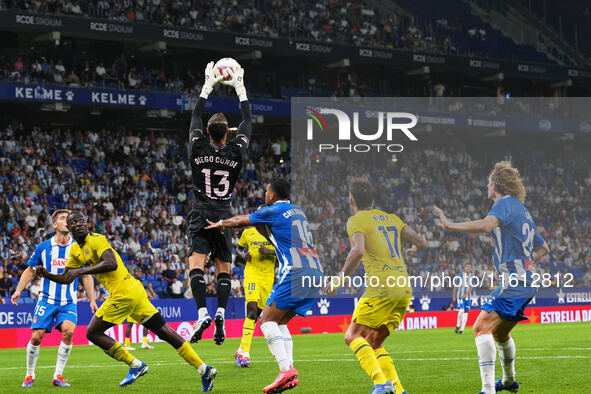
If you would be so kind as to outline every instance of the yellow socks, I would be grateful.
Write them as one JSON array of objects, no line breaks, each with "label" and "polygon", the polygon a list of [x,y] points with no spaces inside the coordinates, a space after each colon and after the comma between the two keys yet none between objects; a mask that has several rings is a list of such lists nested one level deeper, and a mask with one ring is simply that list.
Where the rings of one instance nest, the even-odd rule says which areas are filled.
[{"label": "yellow socks", "polygon": [[143,341],[141,341],[145,344],[149,343],[148,342],[147,336],[145,334],[143,337]]},{"label": "yellow socks", "polygon": [[254,332],[256,321],[252,319],[245,318],[243,326],[242,337],[240,347],[243,351],[248,353],[250,350],[252,339]]},{"label": "yellow socks", "polygon": [[125,337],[124,341],[124,345],[125,347],[129,347],[130,345],[130,339],[129,337]]},{"label": "yellow socks", "polygon": [[127,365],[131,365],[135,358],[135,357],[131,355],[128,351],[123,348],[120,343],[117,342],[108,350],[105,353],[116,360],[121,361],[127,364]]},{"label": "yellow socks", "polygon": [[394,386],[396,390],[396,393],[401,393],[405,391],[401,383],[394,365],[393,361],[385,349],[383,347],[375,350],[375,354],[379,365],[385,376]]},{"label": "yellow socks", "polygon": [[375,385],[380,385],[386,383],[387,380],[377,361],[376,356],[373,349],[365,339],[361,337],[352,340],[349,346],[356,356],[362,369],[369,375]]},{"label": "yellow socks", "polygon": [[199,357],[192,347],[190,346],[189,342],[185,341],[182,346],[177,349],[177,353],[185,360],[190,364],[197,368],[203,364],[203,361]]}]

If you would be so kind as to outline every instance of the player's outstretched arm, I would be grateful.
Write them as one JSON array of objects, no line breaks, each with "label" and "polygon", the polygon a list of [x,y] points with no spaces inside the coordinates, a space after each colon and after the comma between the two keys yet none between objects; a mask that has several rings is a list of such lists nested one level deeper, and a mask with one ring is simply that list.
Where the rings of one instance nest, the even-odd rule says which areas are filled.
[{"label": "player's outstretched arm", "polygon": [[532,255],[533,260],[537,263],[538,262],[546,255],[551,252],[550,251],[549,246],[545,241],[544,244],[540,246],[534,248]]},{"label": "player's outstretched arm", "polygon": [[362,232],[357,232],[352,235],[351,240],[351,247],[341,271],[344,276],[350,276],[356,271],[360,264],[363,256],[365,253],[365,238]]},{"label": "player's outstretched arm", "polygon": [[91,275],[84,275],[82,278],[84,288],[88,297],[90,304],[91,312],[93,313],[97,311],[98,309],[96,302],[94,290],[94,283],[93,279]]},{"label": "player's outstretched arm", "polygon": [[242,148],[246,150],[252,134],[252,117],[250,105],[248,100],[244,83],[244,68],[240,68],[236,70],[227,69],[227,73],[231,78],[226,84],[234,88],[239,99],[242,118],[236,137],[237,138],[245,137],[246,139],[247,145]]},{"label": "player's outstretched arm", "polygon": [[414,231],[410,226],[407,225],[403,227],[401,234],[401,238],[405,241],[407,241],[413,244],[413,246],[405,251],[408,253],[414,253],[425,250],[427,247],[427,241],[425,236]]},{"label": "player's outstretched arm", "polygon": [[493,215],[489,215],[483,219],[472,221],[462,222],[456,223],[449,221],[444,212],[438,207],[434,205],[434,211],[440,220],[440,225],[443,229],[468,233],[486,233],[491,231],[500,224],[499,219]]},{"label": "player's outstretched arm", "polygon": [[18,306],[18,300],[22,292],[25,288],[27,284],[31,281],[34,276],[33,268],[29,266],[22,274],[16,289],[11,297],[11,301],[13,305]]},{"label": "player's outstretched arm", "polygon": [[203,136],[203,123],[202,118],[207,100],[210,93],[212,92],[213,88],[223,77],[222,74],[215,78],[213,68],[214,64],[213,62],[209,62],[206,67],[205,72],[205,79],[200,96],[192,113],[191,122],[189,130],[190,135],[189,138],[190,144],[194,138],[199,138]]},{"label": "player's outstretched arm", "polygon": [[211,222],[210,220],[206,219],[208,226],[205,227],[205,229],[219,229],[219,231],[223,233],[225,227],[232,228],[237,228],[244,227],[252,225],[248,214],[246,215],[238,215],[228,219],[221,220],[217,222]]},{"label": "player's outstretched arm", "polygon": [[71,269],[67,267],[63,270],[65,271],[61,274],[54,274],[49,272],[42,266],[37,266],[34,268],[35,275],[47,278],[48,279],[57,283],[64,284],[69,284],[74,281],[75,277],[70,278],[67,274],[73,271],[78,271],[82,269]]}]

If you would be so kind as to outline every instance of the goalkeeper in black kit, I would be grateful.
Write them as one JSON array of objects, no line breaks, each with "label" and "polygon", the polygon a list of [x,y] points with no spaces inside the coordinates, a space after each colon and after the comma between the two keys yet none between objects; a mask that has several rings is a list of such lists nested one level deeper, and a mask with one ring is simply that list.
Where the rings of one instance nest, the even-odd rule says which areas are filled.
[{"label": "goalkeeper in black kit", "polygon": [[[219,346],[225,341],[225,311],[231,288],[230,273],[231,251],[231,228],[222,233],[203,229],[207,226],[206,219],[215,222],[232,217],[230,199],[243,165],[243,156],[249,145],[252,127],[250,106],[248,101],[244,84],[244,68],[225,68],[218,77],[214,72],[213,62],[209,62],[205,71],[205,82],[193,113],[189,130],[190,162],[192,173],[193,192],[192,209],[187,220],[188,226],[190,285],[198,310],[198,318],[193,327],[194,331],[190,342],[198,342],[202,337],[203,333],[213,322],[215,325],[214,340]],[[236,137],[227,142],[229,129],[226,117],[221,112],[211,116],[204,131],[202,117],[208,96],[218,81],[234,88],[239,99],[242,118]],[[206,306],[206,284],[204,278],[204,267],[209,252],[214,261],[217,284],[216,288],[218,308],[212,321]]]}]

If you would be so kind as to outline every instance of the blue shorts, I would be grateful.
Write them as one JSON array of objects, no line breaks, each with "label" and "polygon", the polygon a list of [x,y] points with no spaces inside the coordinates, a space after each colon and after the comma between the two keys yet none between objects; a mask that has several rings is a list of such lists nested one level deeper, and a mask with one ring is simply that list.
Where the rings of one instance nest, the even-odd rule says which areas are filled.
[{"label": "blue shorts", "polygon": [[307,311],[311,310],[315,299],[315,297],[310,298],[296,297],[292,297],[292,288],[290,279],[280,283],[278,282],[272,289],[266,302],[266,305],[270,305],[274,302],[278,309],[292,311],[301,316],[305,316]]},{"label": "blue shorts", "polygon": [[469,299],[458,299],[457,302],[457,309],[464,309],[466,312],[470,310],[471,304],[471,300]]},{"label": "blue shorts", "polygon": [[57,327],[67,319],[77,325],[77,306],[73,303],[69,303],[63,306],[59,305],[50,304],[44,301],[39,300],[35,308],[33,318],[33,324],[31,325],[31,329],[44,329],[47,333],[51,332],[53,327]]},{"label": "blue shorts", "polygon": [[528,318],[524,316],[524,311],[526,307],[531,301],[537,292],[537,288],[518,286],[514,287],[509,287],[505,288],[499,287],[492,292],[482,305],[482,309],[489,312],[496,311],[503,319],[510,321],[517,321],[528,320]]}]

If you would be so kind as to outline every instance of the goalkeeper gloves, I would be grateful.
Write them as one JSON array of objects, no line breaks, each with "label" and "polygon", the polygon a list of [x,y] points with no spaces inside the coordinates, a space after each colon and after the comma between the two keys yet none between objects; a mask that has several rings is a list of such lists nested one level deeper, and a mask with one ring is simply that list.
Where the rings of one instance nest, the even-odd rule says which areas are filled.
[{"label": "goalkeeper gloves", "polygon": [[223,78],[222,74],[216,77],[214,75],[214,62],[209,62],[206,67],[205,72],[205,79],[200,96],[207,100],[209,95],[212,91],[215,84],[219,82]]},{"label": "goalkeeper gloves", "polygon": [[231,77],[229,80],[222,81],[222,83],[234,88],[238,97],[241,102],[247,100],[246,90],[244,84],[244,68],[239,68],[235,70],[228,68],[224,71],[224,74]]}]

